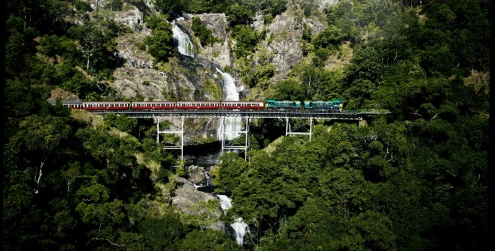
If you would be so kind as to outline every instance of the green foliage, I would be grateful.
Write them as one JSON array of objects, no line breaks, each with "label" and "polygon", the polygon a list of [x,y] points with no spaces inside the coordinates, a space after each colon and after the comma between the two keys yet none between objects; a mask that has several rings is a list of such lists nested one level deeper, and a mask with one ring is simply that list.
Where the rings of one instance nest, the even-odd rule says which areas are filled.
[{"label": "green foliage", "polygon": [[228,10],[226,13],[227,17],[227,21],[229,25],[229,27],[233,28],[240,25],[244,26],[248,26],[249,25],[253,22],[253,18],[254,14],[253,9],[252,9],[245,5],[241,5],[236,3],[229,6]]},{"label": "green foliage", "polygon": [[195,250],[197,251],[206,249],[218,251],[223,250],[244,250],[238,246],[232,238],[225,233],[209,229],[203,229],[201,230],[193,230],[187,234],[179,245],[179,250]]},{"label": "green foliage", "polygon": [[274,17],[270,14],[265,14],[267,15],[263,15],[263,19],[264,25],[268,25],[271,24],[274,19]]},{"label": "green foliage", "polygon": [[182,225],[177,215],[168,213],[159,218],[146,218],[139,222],[138,225],[139,230],[142,234],[146,244],[146,246],[153,250],[178,250],[177,243],[184,230]]},{"label": "green foliage", "polygon": [[281,229],[274,242],[269,244],[272,250],[276,250],[278,246],[286,247],[287,250],[299,250],[303,249],[316,250],[334,250],[339,248],[341,241],[339,240],[345,231],[345,219],[331,215],[325,208],[321,206],[323,201],[318,198],[309,198],[294,217],[290,217]]},{"label": "green foliage", "polygon": [[380,56],[378,52],[372,48],[367,47],[357,51],[355,57],[352,59],[351,64],[346,70],[346,76],[344,88],[346,88],[344,95],[348,101],[349,108],[353,107],[363,107],[365,101],[370,99],[376,89],[376,84],[379,80],[383,67],[380,61]]},{"label": "green foliage", "polygon": [[106,126],[111,127],[115,127],[115,121],[117,117],[117,115],[112,113],[110,114],[108,114],[103,117],[104,122]]},{"label": "green foliage", "polygon": [[333,71],[322,69],[312,64],[307,65],[300,65],[295,68],[291,75],[293,77],[297,77],[301,80],[299,88],[301,90],[295,89],[292,91],[299,94],[295,98],[301,101],[314,99],[315,100],[327,100],[334,99],[341,96],[342,89],[342,85],[340,79],[342,78],[340,73],[337,71]]},{"label": "green foliage", "polygon": [[220,223],[220,221],[218,217],[220,213],[220,202],[217,200],[209,200],[205,201],[200,201],[194,204],[191,209],[197,213],[193,215],[183,215],[182,218],[183,222],[185,222],[189,225],[191,225],[201,229],[206,229],[210,226]]},{"label": "green foliage", "polygon": [[269,1],[266,1],[266,5],[267,9],[266,12],[270,13],[272,17],[273,16],[274,17],[278,15],[284,13],[287,8],[287,1],[285,0],[273,0]]},{"label": "green foliage", "polygon": [[211,11],[211,9],[215,3],[215,1],[203,0],[192,0],[190,1],[185,1],[184,6],[184,10],[189,13],[207,13]]},{"label": "green foliage", "polygon": [[308,42],[311,41],[311,28],[307,23],[303,23],[303,30],[302,39],[303,39]]},{"label": "green foliage", "polygon": [[129,133],[133,133],[136,131],[137,127],[137,119],[127,118],[127,116],[123,114],[120,115],[115,118],[115,126],[118,130]]},{"label": "green foliage", "polygon": [[148,45],[148,52],[159,61],[164,61],[164,62],[168,61],[167,57],[171,56],[174,51],[174,47],[172,46],[173,42],[173,38],[171,32],[163,31],[159,30],[152,33],[154,34],[145,38],[145,44]]},{"label": "green foliage", "polygon": [[316,47],[317,48],[326,48],[331,50],[335,50],[344,40],[345,37],[341,30],[336,27],[337,26],[330,25],[326,27],[324,31],[320,33],[311,40],[311,41]]},{"label": "green foliage", "polygon": [[122,64],[122,61],[117,57],[115,52],[116,50],[114,41],[115,37],[119,31],[119,26],[114,21],[102,20],[89,21],[83,25],[70,27],[67,32],[70,36],[72,38],[78,41],[81,46],[82,56],[86,62],[84,66],[85,70],[98,75],[104,79],[109,79],[112,70],[108,71],[108,69],[112,69]]},{"label": "green foliage", "polygon": [[168,62],[168,57],[172,55],[176,50],[174,44],[173,35],[171,29],[171,24],[166,21],[163,16],[154,15],[147,18],[147,24],[153,31],[151,36],[145,37],[144,42],[148,47],[148,52],[154,57],[157,62]]},{"label": "green foliage", "polygon": [[283,80],[278,82],[273,85],[266,91],[266,95],[267,99],[280,100],[302,100],[305,95],[304,95],[300,85],[298,82],[292,79],[286,79],[288,80]]},{"label": "green foliage", "polygon": [[201,21],[199,17],[193,17],[192,21],[191,28],[194,33],[195,36],[199,38],[202,46],[213,45],[213,43],[217,42],[220,40],[213,37],[211,30],[207,29],[206,27]]},{"label": "green foliage", "polygon": [[186,171],[185,167],[181,166],[177,166],[175,170],[175,173],[180,177],[187,177],[187,169]]},{"label": "green foliage", "polygon": [[221,162],[219,169],[215,174],[213,183],[217,186],[216,191],[220,193],[226,193],[230,194],[239,183],[240,174],[247,168],[247,163],[245,163],[244,159],[239,157],[236,153],[224,153],[219,159]]},{"label": "green foliage", "polygon": [[275,74],[275,68],[271,61],[271,56],[267,51],[263,51],[258,53],[259,57],[258,64],[254,65],[248,60],[242,60],[244,59],[239,60],[239,64],[243,67],[242,75],[242,79],[244,83],[253,88],[256,87],[263,89],[266,89],[268,86],[270,78]]},{"label": "green foliage", "polygon": [[91,7],[89,2],[80,1],[76,1],[74,4],[74,6],[76,9],[78,11],[82,13],[86,12],[91,10]]},{"label": "green foliage", "polygon": [[122,10],[123,5],[123,1],[121,0],[111,0],[109,6],[110,10],[113,11],[118,11]]},{"label": "green foliage", "polygon": [[373,211],[368,211],[357,216],[348,223],[351,226],[346,234],[344,235],[341,248],[345,248],[359,250],[364,250],[368,249],[375,250],[396,250],[395,239],[395,235],[391,229],[391,221],[387,216]]},{"label": "green foliage", "polygon": [[168,16],[173,16],[171,15],[176,14],[181,15],[182,10],[184,5],[183,1],[171,0],[155,0],[154,3],[159,12]]},{"label": "green foliage", "polygon": [[44,54],[51,57],[60,56],[64,59],[64,62],[70,65],[77,65],[81,64],[81,59],[80,51],[78,51],[76,44],[65,36],[60,37],[53,35],[49,36],[45,36],[39,41],[40,47],[40,51]]},{"label": "green foliage", "polygon": [[[275,227],[281,216],[298,209],[297,208],[307,195],[307,189],[299,182],[300,176],[296,171],[284,166],[278,165],[267,153],[260,151],[251,152],[251,161],[248,167],[235,172],[243,172],[239,175],[233,176],[231,172],[227,174],[220,169],[220,179],[231,180],[238,178],[243,181],[238,183],[232,192],[233,206],[228,212],[228,216],[232,217],[238,215],[245,219],[251,219],[252,223],[259,225]],[[235,162],[229,162],[227,169],[233,168]]]},{"label": "green foliage", "polygon": [[319,178],[319,188],[320,186],[319,196],[327,203],[323,204],[328,208],[327,210],[333,215],[337,215],[344,217],[355,216],[363,211],[364,207],[364,203],[369,199],[370,187],[366,185],[364,178],[360,172],[356,170],[347,170],[340,168],[335,169],[321,174]]},{"label": "green foliage", "polygon": [[253,52],[261,38],[261,34],[255,31],[253,27],[246,25],[236,25],[232,30],[232,34],[237,43],[235,47],[235,54],[237,58],[245,57]]}]

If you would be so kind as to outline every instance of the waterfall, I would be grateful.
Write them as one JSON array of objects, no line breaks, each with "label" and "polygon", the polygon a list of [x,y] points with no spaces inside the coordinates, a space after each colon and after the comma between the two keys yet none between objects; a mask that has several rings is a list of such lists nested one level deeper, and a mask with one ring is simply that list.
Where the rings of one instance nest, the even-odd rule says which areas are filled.
[{"label": "waterfall", "polygon": [[[244,235],[248,232],[249,232],[248,225],[244,223],[242,218],[237,218],[235,222],[231,224],[230,225],[234,231],[234,236],[233,236],[236,240],[237,244],[240,246],[244,245],[243,244]],[[217,195],[219,194],[215,195],[219,198],[222,210],[223,210],[225,214],[227,210],[232,206],[230,198],[224,195]]]},{"label": "waterfall", "polygon": [[180,53],[184,55],[189,56],[194,58],[194,46],[189,37],[186,33],[182,31],[179,27],[174,20],[174,21],[172,21],[173,28],[172,26],[173,37],[176,44]]},{"label": "waterfall", "polygon": [[[217,68],[216,70],[222,75],[223,89],[223,101],[239,101],[239,93],[235,84],[235,82],[231,75],[223,72]],[[225,117],[225,125],[224,132],[226,132],[225,136],[225,140],[232,140],[236,138],[240,133],[227,133],[230,132],[237,132],[241,131],[241,117]],[[217,137],[220,141],[222,136],[221,133],[221,124],[217,131]]]}]

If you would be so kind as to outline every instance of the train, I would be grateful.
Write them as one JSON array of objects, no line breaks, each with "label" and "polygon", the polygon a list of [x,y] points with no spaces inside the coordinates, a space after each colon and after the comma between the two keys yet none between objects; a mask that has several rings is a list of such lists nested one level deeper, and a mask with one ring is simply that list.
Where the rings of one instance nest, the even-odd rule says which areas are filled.
[{"label": "train", "polygon": [[72,110],[103,111],[122,111],[126,110],[141,111],[179,110],[265,110],[299,110],[303,109],[310,110],[339,111],[343,111],[343,104],[341,100],[321,101],[304,101],[304,104],[299,101],[295,101],[285,100],[281,101],[273,100],[267,100],[266,102],[260,101],[93,101],[84,102],[80,101],[64,101],[60,103],[64,106]]}]

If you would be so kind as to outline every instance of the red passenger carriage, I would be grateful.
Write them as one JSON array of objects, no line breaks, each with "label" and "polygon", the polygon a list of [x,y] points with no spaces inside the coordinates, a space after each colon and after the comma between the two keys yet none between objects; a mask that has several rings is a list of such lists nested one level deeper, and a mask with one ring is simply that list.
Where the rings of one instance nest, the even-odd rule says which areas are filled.
[{"label": "red passenger carriage", "polygon": [[177,103],[177,109],[192,109],[211,110],[215,110],[220,108],[220,102],[210,101],[180,101],[178,102]]},{"label": "red passenger carriage", "polygon": [[[61,103],[62,105],[63,106],[69,108],[67,109],[76,110],[81,109],[82,107],[83,102],[79,101],[66,101]],[[54,102],[50,102],[54,105],[57,104]]]},{"label": "red passenger carriage", "polygon": [[82,109],[90,111],[105,110],[129,110],[130,108],[130,102],[83,102],[82,107]]},{"label": "red passenger carriage", "polygon": [[142,102],[132,102],[131,105],[131,109],[134,110],[158,110],[175,109],[176,107],[176,103],[178,102],[168,101],[144,101]]},{"label": "red passenger carriage", "polygon": [[264,107],[264,102],[252,101],[222,101],[222,109],[231,109],[246,110],[263,109]]}]

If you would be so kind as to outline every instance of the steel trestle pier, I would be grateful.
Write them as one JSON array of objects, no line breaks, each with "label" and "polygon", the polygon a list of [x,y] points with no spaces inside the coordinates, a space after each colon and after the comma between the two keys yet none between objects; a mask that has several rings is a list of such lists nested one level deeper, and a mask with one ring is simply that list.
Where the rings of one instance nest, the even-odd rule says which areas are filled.
[{"label": "steel trestle pier", "polygon": [[174,149],[181,150],[181,158],[183,161],[184,157],[184,117],[181,117],[180,124],[180,129],[172,129],[168,128],[163,130],[164,131],[160,131],[160,119],[163,118],[167,118],[165,117],[158,117],[157,120],[157,144],[160,144],[160,134],[167,134],[180,135],[180,142],[178,146],[174,145],[170,146],[165,146],[165,149]]},{"label": "steel trestle pier", "polygon": [[[388,111],[376,111],[372,110],[362,111],[345,111],[341,112],[329,111],[301,110],[177,110],[162,110],[140,111],[130,110],[108,111],[91,111],[91,113],[101,115],[110,114],[125,115],[129,118],[152,118],[157,120],[157,143],[160,143],[160,134],[172,134],[181,136],[179,145],[165,146],[166,149],[176,149],[181,151],[181,159],[184,160],[184,118],[220,118],[221,130],[222,154],[227,150],[242,150],[247,152],[250,144],[249,139],[249,123],[250,119],[286,119],[286,135],[308,135],[311,142],[313,119],[318,119],[362,121],[364,116],[390,114]],[[240,117],[244,123],[240,131],[226,131],[225,120],[230,117]],[[293,130],[290,123],[291,119],[309,119],[309,132],[298,132]],[[166,129],[160,130],[160,120],[169,118],[180,118],[180,125],[175,129]],[[232,142],[226,143],[226,135],[231,134],[245,135],[245,140],[243,144],[238,144],[232,145]]]},{"label": "steel trestle pier", "polygon": [[[249,148],[249,117],[245,117],[241,118],[241,126],[240,131],[228,131],[226,130],[227,124],[226,126],[227,121],[224,116],[223,118],[222,116],[220,123],[221,133],[220,131],[222,145],[221,154],[222,154],[227,150],[242,150],[246,153],[248,153],[247,152]],[[232,145],[232,142],[226,144],[226,140],[227,136],[232,134],[236,135],[244,135],[245,138],[243,144],[238,144]],[[246,158],[247,154],[245,154],[245,160]]]},{"label": "steel trestle pier", "polygon": [[312,133],[313,119],[311,116],[309,119],[309,132],[297,132],[293,131],[290,122],[291,117],[286,117],[286,136],[289,135],[309,135],[309,141],[311,141]]}]

